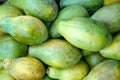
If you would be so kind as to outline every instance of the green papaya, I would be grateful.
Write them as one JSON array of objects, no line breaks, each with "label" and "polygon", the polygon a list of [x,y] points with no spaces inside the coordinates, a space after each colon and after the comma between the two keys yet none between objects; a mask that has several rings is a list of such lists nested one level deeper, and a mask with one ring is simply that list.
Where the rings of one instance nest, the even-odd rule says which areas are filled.
[{"label": "green papaya", "polygon": [[98,21],[104,23],[111,33],[114,33],[120,31],[120,11],[119,13],[120,9],[120,3],[113,3],[115,4],[108,5],[101,8],[94,13],[91,17],[91,19],[93,19]]},{"label": "green papaya", "polygon": [[[14,17],[18,16],[23,15],[23,13],[17,9],[13,7],[9,6],[0,5],[0,19],[7,16],[11,16]],[[0,25],[0,35],[2,35],[6,34],[4,30],[3,31]]]},{"label": "green papaya", "polygon": [[20,0],[22,7],[25,13],[28,15],[34,16],[40,19],[45,22],[52,22],[56,17],[58,13],[58,8],[56,3],[55,0]]},{"label": "green papaya", "polygon": [[101,55],[107,58],[115,59],[116,60],[120,60],[120,34],[117,34],[113,39],[112,43],[111,44],[100,51]]},{"label": "green papaya", "polygon": [[3,60],[0,60],[0,80],[15,80],[8,72],[8,71],[4,69],[3,64]]},{"label": "green papaya", "polygon": [[111,60],[106,60],[100,63],[93,68],[92,69],[88,74],[83,80],[120,80],[120,62],[119,62],[115,60],[109,59]]},{"label": "green papaya", "polygon": [[3,67],[1,70],[0,68],[0,80],[14,80],[16,79],[12,77],[7,71],[7,69],[6,71]]},{"label": "green papaya", "polygon": [[23,11],[20,1],[21,0],[7,0],[7,1],[2,4],[4,5],[13,6],[14,7],[22,11]]},{"label": "green papaya", "polygon": [[89,67],[86,62],[81,60],[79,63],[72,67],[64,69],[61,69],[52,67],[48,67],[47,72],[48,76],[54,79],[64,80],[68,79],[66,80],[81,80],[86,76],[89,71]]},{"label": "green papaya", "polygon": [[84,57],[87,63],[89,64],[90,68],[92,68],[104,60],[104,58],[105,57],[101,56],[102,55],[98,52],[95,53]]},{"label": "green papaya", "polygon": [[54,80],[52,79],[47,75],[45,75],[42,80]]},{"label": "green papaya", "polygon": [[97,53],[95,52],[85,50],[82,50],[82,54],[84,57]]},{"label": "green papaya", "polygon": [[[53,38],[61,38],[62,36],[58,33],[56,29],[57,25],[58,24],[60,20],[64,19],[68,19],[76,17],[88,17],[89,15],[86,9],[80,5],[71,5],[63,9],[59,12],[58,16],[54,22],[52,24],[50,30],[50,36]],[[71,14],[71,12],[72,12],[72,13]]]},{"label": "green papaya", "polygon": [[40,44],[44,42],[48,37],[48,32],[46,27],[41,20],[38,19],[34,17],[30,16],[19,16],[17,17],[6,17],[2,19],[1,18],[0,25],[1,25],[3,30],[8,33],[14,38],[18,41],[25,44],[31,45]]},{"label": "green papaya", "polygon": [[0,60],[4,60],[6,58],[14,58],[26,56],[28,51],[28,46],[19,42],[18,42],[13,38],[9,35],[4,35],[6,36],[0,36]]},{"label": "green papaya", "polygon": [[43,77],[45,73],[45,69],[43,65],[40,61],[35,58],[29,57],[23,57],[19,58],[15,58],[13,59],[7,58],[3,61],[3,65],[6,70],[17,80],[41,80]]},{"label": "green papaya", "polygon": [[74,18],[70,19],[62,20],[58,23],[57,28],[58,33],[62,35],[66,40],[76,47],[86,50],[91,51],[98,51],[102,49],[109,44],[110,44],[111,40],[112,40],[111,35],[107,28],[103,25],[105,24],[100,23],[97,21],[93,20],[89,18],[77,17],[79,18]]},{"label": "green papaya", "polygon": [[78,63],[81,58],[82,55],[81,54],[80,50],[77,48],[73,46],[66,41],[61,39],[52,39],[50,40],[49,40],[44,43],[40,45],[30,46],[29,50],[28,54],[29,52],[29,55],[37,58],[44,62],[46,64],[54,67],[61,68],[66,68],[71,67]]},{"label": "green papaya", "polygon": [[102,6],[103,2],[103,0],[60,0],[60,4],[61,8],[71,5],[75,4],[79,4],[86,8],[89,12],[91,15],[93,13]]}]

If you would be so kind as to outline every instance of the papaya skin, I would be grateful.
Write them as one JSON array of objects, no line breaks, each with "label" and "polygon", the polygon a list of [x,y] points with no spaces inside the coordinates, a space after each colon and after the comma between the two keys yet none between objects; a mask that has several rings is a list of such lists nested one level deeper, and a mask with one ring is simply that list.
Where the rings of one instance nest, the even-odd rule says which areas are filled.
[{"label": "papaya skin", "polygon": [[8,70],[5,70],[4,68],[0,70],[0,79],[3,80],[15,80],[15,78],[10,75],[7,71]]},{"label": "papaya skin", "polygon": [[17,58],[13,59],[7,58],[3,61],[3,65],[4,67],[15,79],[20,80],[38,80],[42,79],[45,73],[45,69],[42,63],[38,60],[34,58],[30,57],[20,57],[22,58]]},{"label": "papaya skin", "polygon": [[26,56],[28,51],[27,52],[28,48],[28,45],[26,45],[16,41],[14,38],[9,35],[3,35],[5,36],[0,36],[0,60],[4,60],[6,58],[14,58]]},{"label": "papaya skin", "polygon": [[[58,13],[58,7],[55,1],[56,0],[20,0],[22,7],[23,8],[25,13],[28,15],[34,16],[40,19],[45,22],[52,22],[56,17]],[[31,6],[32,4],[32,8]]]},{"label": "papaya skin", "polygon": [[105,24],[105,25],[109,30],[111,33],[115,33],[120,31],[120,12],[119,14],[120,8],[120,3],[113,3],[115,4],[111,4],[103,7],[96,11],[90,18],[94,20],[98,21]]},{"label": "papaya skin", "polygon": [[91,19],[89,18],[80,17],[76,18],[69,19],[63,20],[61,20],[57,26],[57,30],[59,34],[60,34],[69,42],[76,47],[82,49],[90,51],[98,51],[102,49],[111,43],[112,39],[112,37],[109,31],[105,26],[104,24],[100,23],[97,21]]},{"label": "papaya skin", "polygon": [[89,67],[87,63],[84,61],[82,60],[74,66],[73,67],[61,69],[53,67],[48,67],[47,72],[48,76],[54,79],[64,80],[68,79],[66,80],[81,80],[86,76],[89,71]]},{"label": "papaya skin", "polygon": [[44,43],[40,45],[32,46],[30,46],[28,54],[33,57],[35,57],[39,59],[45,63],[46,64],[50,66],[56,67],[59,68],[66,68],[71,67],[78,63],[82,56],[80,50],[77,48],[73,46],[66,41],[61,39],[53,39],[49,40]]},{"label": "papaya skin", "polygon": [[48,32],[46,27],[43,22],[36,18],[31,16],[19,16],[17,17],[6,17],[1,20],[0,25],[1,25],[3,30],[8,33],[19,42],[29,45],[34,45],[43,43],[46,39],[47,41],[48,36]]},{"label": "papaya skin", "polygon": [[93,14],[94,12],[100,8],[101,8],[102,4],[103,4],[103,0],[60,0],[60,4],[61,8],[63,8],[67,6],[69,6],[75,4],[79,4],[86,8],[88,10],[89,14]]},{"label": "papaya skin", "polygon": [[120,60],[120,33],[116,35],[113,39],[112,43],[110,45],[105,47],[104,49],[100,50],[101,55],[106,58],[112,58],[110,59]]},{"label": "papaya skin", "polygon": [[119,80],[120,78],[120,65],[119,61],[114,60],[110,59],[106,60],[105,60],[101,62],[97,65],[91,69],[91,70],[88,74],[83,80]]},{"label": "papaya skin", "polygon": [[[0,5],[0,19],[2,19],[4,17],[10,16],[13,17],[19,16],[24,14],[16,8],[15,8],[11,6],[4,5]],[[4,30],[3,31],[0,25],[0,35],[4,35],[7,34]]]},{"label": "papaya skin", "polygon": [[7,1],[2,4],[5,5],[12,6],[22,11],[23,13],[23,9],[19,0],[7,0]]},{"label": "papaya skin", "polygon": [[[56,19],[52,24],[50,30],[50,34],[51,38],[62,38],[62,37],[57,31],[57,24],[63,19],[68,19],[78,17],[89,17],[88,11],[83,7],[80,5],[71,5],[67,7],[62,9],[59,13]],[[72,12],[72,13],[71,14],[71,12]]]}]

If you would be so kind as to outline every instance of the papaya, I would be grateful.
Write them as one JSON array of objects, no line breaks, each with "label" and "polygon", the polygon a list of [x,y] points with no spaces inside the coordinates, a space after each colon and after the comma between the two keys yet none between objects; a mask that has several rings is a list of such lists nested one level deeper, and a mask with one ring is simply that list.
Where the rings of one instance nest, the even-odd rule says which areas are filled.
[{"label": "papaya", "polygon": [[3,80],[15,80],[15,78],[11,76],[9,72],[3,68],[1,69],[0,70],[0,79]]},{"label": "papaya", "polygon": [[94,20],[96,20],[102,23],[104,23],[111,33],[119,32],[120,30],[120,12],[119,14],[120,8],[120,3],[113,3],[115,4],[111,4],[103,7],[96,11],[90,18]]},{"label": "papaya", "polygon": [[79,4],[87,9],[90,14],[93,14],[97,9],[98,11],[99,7],[100,9],[103,3],[103,0],[60,0],[60,4],[61,8],[71,5],[75,4]]},{"label": "papaya", "polygon": [[4,2],[3,5],[13,6],[14,7],[22,11],[23,13],[23,9],[19,0],[8,0]]},{"label": "papaya", "polygon": [[48,76],[54,79],[63,80],[67,80],[65,79],[70,80],[81,80],[86,76],[89,71],[89,67],[87,63],[85,61],[81,60],[79,63],[72,67],[63,69],[56,68],[52,67],[48,67],[47,72]]},{"label": "papaya", "polygon": [[71,67],[78,63],[82,56],[80,50],[77,48],[73,46],[66,41],[61,39],[51,39],[49,40],[44,43],[40,45],[30,46],[28,53],[30,56],[37,58],[44,62],[46,64],[53,67],[60,68],[66,68]]},{"label": "papaya", "polygon": [[41,80],[43,77],[45,73],[45,69],[43,64],[38,60],[36,58],[30,57],[23,57],[19,58],[13,58],[15,59],[8,58],[4,59],[3,64],[4,68],[17,80]]},{"label": "papaya", "polygon": [[56,17],[58,13],[58,7],[55,1],[56,0],[20,0],[20,2],[24,11],[27,15],[33,16],[38,18],[45,22],[52,22]]},{"label": "papaya", "polygon": [[9,34],[15,39],[19,42],[23,43],[24,44],[31,45],[40,44],[44,42],[46,39],[47,41],[48,36],[48,32],[46,27],[42,21],[35,17],[31,16],[20,16],[16,17],[3,17],[5,18],[1,19],[0,24],[1,25],[3,30],[7,33]]},{"label": "papaya", "polygon": [[112,43],[104,48],[105,49],[100,50],[101,55],[105,57],[105,58],[109,58],[117,60],[120,60],[120,33],[116,35],[113,39]]},{"label": "papaya", "polygon": [[0,60],[0,79],[3,80],[15,80],[5,68],[4,70],[3,64],[3,60]]},{"label": "papaya", "polygon": [[4,36],[0,36],[0,60],[4,60],[6,58],[14,58],[26,56],[28,51],[28,46],[17,41],[12,37],[10,35],[6,35]]},{"label": "papaya", "polygon": [[103,6],[104,5],[105,6],[111,4],[119,2],[120,0],[104,0]]},{"label": "papaya", "polygon": [[52,79],[47,75],[46,75],[41,79],[44,80],[54,80]]},{"label": "papaya", "polygon": [[82,54],[84,57],[97,53],[95,52],[94,52],[86,50],[82,50]]},{"label": "papaya", "polygon": [[79,18],[74,18],[70,19],[62,20],[58,23],[57,28],[58,33],[62,35],[66,40],[76,47],[84,50],[93,51],[98,51],[102,49],[107,46],[107,45],[111,43],[112,39],[111,35],[109,31],[105,26],[105,25],[97,21],[90,19],[91,18],[77,17]]},{"label": "papaya", "polygon": [[[10,6],[0,5],[0,19],[4,18],[2,17],[10,16],[14,17],[19,16],[24,14],[19,10],[15,8]],[[4,31],[4,29],[3,31],[0,25],[0,35],[8,34]]]},{"label": "papaya", "polygon": [[88,74],[86,77],[85,76],[83,80],[120,80],[120,65],[119,61],[113,60],[111,59],[106,60],[101,62],[93,68],[92,69]]},{"label": "papaya", "polygon": [[[86,9],[80,5],[71,5],[67,7],[62,9],[59,13],[56,19],[52,24],[50,30],[50,34],[51,38],[61,38],[62,36],[58,33],[56,29],[57,25],[58,24],[60,20],[64,19],[68,19],[76,17],[89,17],[89,15]],[[72,13],[71,14],[71,12],[72,12]]]},{"label": "papaya", "polygon": [[87,63],[89,64],[90,68],[92,68],[104,60],[104,58],[99,52],[95,52],[95,53],[84,57]]}]

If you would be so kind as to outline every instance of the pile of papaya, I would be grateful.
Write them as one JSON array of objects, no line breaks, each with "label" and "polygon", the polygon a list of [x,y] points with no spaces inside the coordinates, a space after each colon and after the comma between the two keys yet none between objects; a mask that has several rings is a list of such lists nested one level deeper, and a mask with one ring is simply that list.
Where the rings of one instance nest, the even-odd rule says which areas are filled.
[{"label": "pile of papaya", "polygon": [[5,1],[0,4],[0,80],[120,80],[120,0],[2,0]]}]

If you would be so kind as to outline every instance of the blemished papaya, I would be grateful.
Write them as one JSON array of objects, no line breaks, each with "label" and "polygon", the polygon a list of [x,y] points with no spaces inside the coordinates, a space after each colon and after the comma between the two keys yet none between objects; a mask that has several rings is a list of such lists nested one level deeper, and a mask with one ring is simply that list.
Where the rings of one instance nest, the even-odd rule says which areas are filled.
[{"label": "blemished papaya", "polygon": [[[14,17],[18,16],[23,15],[23,13],[17,9],[13,7],[10,6],[0,5],[0,19],[2,19],[2,18],[7,16],[8,17],[9,16]],[[3,30],[2,29],[0,25],[0,35],[3,35],[7,33]]]},{"label": "blemished papaya", "polygon": [[58,33],[62,35],[66,40],[76,47],[86,50],[91,51],[98,51],[102,49],[107,46],[107,45],[111,43],[112,39],[111,35],[109,31],[105,26],[104,24],[100,23],[97,21],[90,19],[91,18],[77,17],[79,18],[74,18],[70,19],[62,20],[58,23],[57,28]]},{"label": "blemished papaya", "polygon": [[20,58],[13,58],[15,59],[8,58],[4,59],[3,64],[4,67],[15,79],[20,80],[41,80],[43,77],[45,73],[45,69],[43,63],[42,65],[42,61],[41,63],[38,59],[31,57],[22,57]]},{"label": "blemished papaya", "polygon": [[49,22],[53,21],[56,17],[58,13],[58,7],[55,1],[56,0],[20,0],[22,7],[25,13],[28,15],[34,16],[40,19],[45,22]]},{"label": "blemished papaya", "polygon": [[103,7],[96,11],[91,17],[91,19],[96,20],[102,23],[104,23],[111,33],[119,32],[120,30],[120,3],[113,3],[115,4],[111,4]]},{"label": "blemished papaya", "polygon": [[0,60],[4,60],[6,58],[14,58],[26,56],[28,51],[28,46],[19,42],[17,42],[14,38],[9,35],[3,35],[5,36],[0,36]]},{"label": "blemished papaya", "polygon": [[46,64],[53,67],[60,68],[66,68],[71,67],[78,63],[82,56],[80,50],[77,48],[73,46],[66,41],[61,39],[53,39],[49,40],[44,43],[40,45],[30,46],[29,51],[30,52],[28,52],[30,56],[35,57],[39,59],[45,63]]},{"label": "blemished papaya", "polygon": [[35,17],[31,16],[20,16],[16,17],[4,17],[2,20],[1,18],[0,25],[5,32],[8,33],[19,42],[29,45],[34,45],[43,43],[48,37],[48,32],[46,27],[42,21]]},{"label": "blemished papaya", "polygon": [[92,69],[88,74],[83,80],[120,80],[120,62],[115,60],[109,59],[104,61],[103,61],[98,64],[94,67]]},{"label": "blemished papaya", "polygon": [[[58,33],[56,28],[58,23],[59,23],[60,20],[64,19],[68,19],[78,17],[89,17],[89,15],[86,9],[80,5],[71,5],[67,7],[62,9],[59,13],[57,17],[53,23],[52,24],[49,32],[50,32],[51,39],[52,38],[61,38],[62,36]],[[71,14],[71,12],[72,12],[72,13]]]}]

